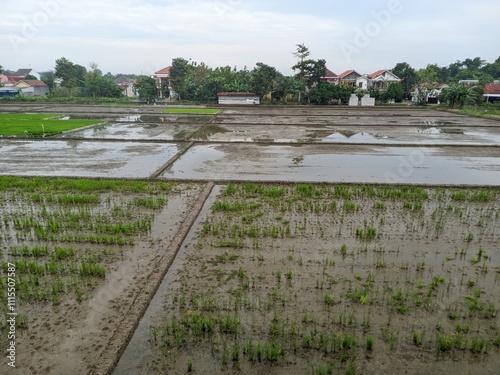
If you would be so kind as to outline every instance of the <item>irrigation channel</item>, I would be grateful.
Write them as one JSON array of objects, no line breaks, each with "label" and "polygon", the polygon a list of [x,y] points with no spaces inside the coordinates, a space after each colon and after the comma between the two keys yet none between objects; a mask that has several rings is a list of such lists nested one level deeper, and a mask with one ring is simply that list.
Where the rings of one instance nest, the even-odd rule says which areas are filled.
[{"label": "irrigation channel", "polygon": [[[183,373],[194,369],[200,373],[259,373],[271,369],[277,374],[356,373],[356,369],[379,371],[423,371],[430,374],[465,370],[475,374],[489,374],[499,367],[498,299],[499,246],[500,126],[499,120],[474,118],[429,109],[399,108],[358,109],[317,107],[226,107],[215,115],[162,113],[168,106],[141,106],[126,108],[86,106],[1,104],[0,113],[58,113],[70,118],[92,118],[100,124],[39,140],[20,137],[0,138],[0,176],[59,177],[193,183],[199,188],[199,195],[165,250],[158,269],[137,294],[130,309],[119,314],[119,326],[99,348],[86,373],[109,374]],[[240,304],[251,313],[237,323],[247,328],[232,337],[224,328],[218,336],[174,346],[167,323],[202,313],[204,298],[215,300],[220,320],[224,310],[238,314]],[[448,319],[435,334],[422,317],[433,313],[436,308]],[[46,365],[56,374],[65,373],[72,359],[67,357],[65,366],[58,366],[58,353]],[[321,329],[341,328],[337,336],[322,336]],[[256,326],[262,326],[269,341],[259,341]],[[451,340],[450,347],[435,349],[442,338]],[[322,307],[316,311],[314,298],[319,293]],[[409,335],[399,331],[413,320]],[[251,352],[262,343],[263,357]],[[267,316],[264,320],[253,315],[257,310]],[[409,350],[412,334],[416,352]],[[383,348],[372,351],[373,340]],[[210,295],[216,290],[229,296]],[[239,234],[230,232],[228,221]],[[288,359],[291,351],[300,355]]]}]

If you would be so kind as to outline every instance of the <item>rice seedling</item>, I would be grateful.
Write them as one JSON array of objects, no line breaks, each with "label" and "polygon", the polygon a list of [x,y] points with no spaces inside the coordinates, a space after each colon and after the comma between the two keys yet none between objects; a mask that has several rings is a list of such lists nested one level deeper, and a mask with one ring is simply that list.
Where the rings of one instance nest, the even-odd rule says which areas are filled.
[{"label": "rice seedling", "polygon": [[418,346],[422,345],[424,333],[414,330],[412,332],[412,340],[414,344],[414,345]]},{"label": "rice seedling", "polygon": [[372,351],[373,349],[374,342],[374,338],[372,336],[368,336],[366,339],[366,348],[368,351]]},{"label": "rice seedling", "polygon": [[334,298],[333,294],[331,294],[327,293],[326,295],[325,293],[324,299],[324,303],[328,305],[333,305],[334,303]]}]

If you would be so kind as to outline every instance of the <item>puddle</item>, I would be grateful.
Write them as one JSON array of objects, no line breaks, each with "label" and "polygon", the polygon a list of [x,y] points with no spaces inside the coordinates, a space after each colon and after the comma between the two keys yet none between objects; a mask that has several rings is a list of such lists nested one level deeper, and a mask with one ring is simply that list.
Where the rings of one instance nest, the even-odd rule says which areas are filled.
[{"label": "puddle", "polygon": [[112,139],[135,140],[149,140],[153,139],[160,140],[183,140],[186,134],[191,132],[192,126],[181,124],[138,123],[129,123],[124,122],[120,123],[108,123],[90,127],[85,129],[64,134],[59,138],[72,138],[76,137],[80,138],[97,139]]},{"label": "puddle", "polygon": [[376,143],[389,138],[387,136],[381,137],[383,138],[378,138],[368,133],[358,133],[346,131],[341,132],[337,132],[329,135],[320,140],[323,142],[341,142],[364,143]]},{"label": "puddle", "polygon": [[59,140],[57,141],[35,141],[31,142],[3,141],[0,145],[0,174],[5,175],[98,177],[121,178],[131,177],[140,178],[145,178],[150,176],[154,171],[165,163],[185,146],[174,143],[170,144],[129,142],[120,144],[115,142],[93,142],[77,140]]},{"label": "puddle", "polygon": [[446,128],[426,127],[421,127],[416,129],[416,132],[424,134],[464,134],[464,131],[460,129],[452,128]]},{"label": "puddle", "polygon": [[219,126],[206,126],[199,130],[194,134],[191,137],[191,139],[196,140],[209,140],[212,135],[222,133],[227,133],[231,132],[231,131]]},{"label": "puddle", "polygon": [[430,184],[469,184],[500,185],[500,152],[495,149],[483,149],[461,148],[457,150],[450,148],[426,148],[365,146],[323,147],[316,145],[305,145],[301,147],[264,145],[225,145],[201,145],[193,147],[176,161],[170,169],[164,173],[163,178],[179,178],[209,180],[236,180],[261,181],[283,180],[297,182],[405,183]]},{"label": "puddle", "polygon": [[149,373],[148,368],[152,363],[155,358],[154,353],[151,349],[150,341],[150,327],[161,324],[164,317],[164,305],[165,301],[172,298],[172,291],[176,290],[180,285],[179,278],[179,273],[183,268],[189,256],[188,249],[192,251],[193,247],[187,247],[194,240],[201,228],[201,224],[210,212],[210,209],[216,198],[222,190],[224,186],[215,186],[183,243],[177,255],[159,287],[143,317],[139,323],[127,347],[123,353],[119,361],[112,374],[117,375],[127,375],[144,374]]},{"label": "puddle", "polygon": [[123,117],[117,119],[118,122],[142,122],[141,119],[142,116],[140,115],[131,115]]}]

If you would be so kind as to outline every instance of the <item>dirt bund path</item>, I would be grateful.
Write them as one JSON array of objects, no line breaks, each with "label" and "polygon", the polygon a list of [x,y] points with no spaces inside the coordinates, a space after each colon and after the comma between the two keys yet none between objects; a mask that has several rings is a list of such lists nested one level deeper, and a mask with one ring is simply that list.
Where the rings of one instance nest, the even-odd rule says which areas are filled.
[{"label": "dirt bund path", "polygon": [[147,285],[133,303],[111,338],[96,364],[91,370],[89,374],[96,375],[104,375],[111,374],[132,336],[139,323],[161,283],[173,262],[183,242],[211,193],[215,183],[212,181],[207,183],[204,189],[173,239],[159,263],[161,267],[153,273]]}]

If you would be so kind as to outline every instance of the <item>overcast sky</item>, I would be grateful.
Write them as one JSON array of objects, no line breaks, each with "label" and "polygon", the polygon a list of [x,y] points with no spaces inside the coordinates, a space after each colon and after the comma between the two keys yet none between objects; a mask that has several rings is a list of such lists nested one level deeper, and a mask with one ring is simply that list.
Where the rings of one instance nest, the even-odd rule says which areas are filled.
[{"label": "overcast sky", "polygon": [[12,1],[2,0],[0,7],[0,65],[9,70],[31,67],[38,71],[53,70],[57,58],[64,57],[88,68],[90,62],[96,62],[103,72],[149,74],[171,64],[172,58],[181,57],[207,63],[210,67],[227,66],[252,69],[258,61],[274,66],[285,75],[292,74],[291,66],[297,61],[292,54],[300,42],[311,50],[311,59],[326,59],[328,68],[339,74],[348,69],[355,69],[361,73],[371,73],[379,69],[392,68],[399,62],[407,62],[418,70],[430,63],[446,66],[455,61],[478,56],[490,63],[500,56],[500,0],[421,0],[417,1],[401,0],[340,1],[256,0],[35,0]]}]

